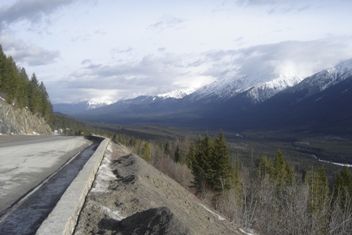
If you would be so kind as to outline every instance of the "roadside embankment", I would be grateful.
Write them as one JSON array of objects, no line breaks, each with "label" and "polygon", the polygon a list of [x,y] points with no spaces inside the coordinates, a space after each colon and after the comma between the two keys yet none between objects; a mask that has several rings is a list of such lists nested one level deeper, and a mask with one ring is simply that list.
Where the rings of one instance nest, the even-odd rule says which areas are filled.
[{"label": "roadside embankment", "polygon": [[115,144],[111,142],[108,147],[104,158],[98,172],[92,188],[88,194],[78,220],[74,234],[76,235],[95,234],[114,234],[118,235],[137,234],[163,234],[172,235],[185,234],[189,235],[202,234],[244,234],[221,216],[208,209],[193,195],[172,179],[158,171],[140,157],[131,153],[126,147],[120,144]]},{"label": "roadside embankment", "polygon": [[47,218],[38,229],[36,234],[72,234],[76,225],[77,220],[82,207],[84,203],[86,197],[91,187],[101,162],[104,156],[104,153],[107,147],[110,140],[97,137],[91,137],[96,140],[98,138],[103,139],[99,146],[80,172],[71,184],[67,189],[61,198]]}]

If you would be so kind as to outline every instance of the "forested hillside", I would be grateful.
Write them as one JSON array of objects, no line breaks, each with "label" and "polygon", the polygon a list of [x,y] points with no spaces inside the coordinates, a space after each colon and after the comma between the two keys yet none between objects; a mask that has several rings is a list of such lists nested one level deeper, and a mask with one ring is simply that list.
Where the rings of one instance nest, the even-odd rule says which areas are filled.
[{"label": "forested hillside", "polygon": [[15,62],[11,56],[6,56],[3,51],[0,44],[0,97],[6,100],[7,103],[15,106],[21,109],[27,107],[33,114],[43,118],[50,124],[53,116],[53,112],[52,105],[50,101],[49,97],[43,82],[39,82],[35,74],[32,75],[30,79],[27,74],[25,68],[21,68],[17,67]]},{"label": "forested hillside", "polygon": [[261,234],[351,234],[352,228],[352,174],[348,167],[336,169],[328,175],[324,166],[306,165],[302,167],[294,166],[286,159],[280,150],[270,156],[257,156],[244,164],[245,159],[233,153],[229,153],[226,140],[222,132],[213,138],[208,135],[200,136],[196,141],[186,138],[182,140],[178,139],[173,141],[157,140],[145,140],[120,134],[114,134],[112,141],[123,143],[132,151],[136,153],[159,170],[174,179],[190,191],[195,193],[202,202],[213,207],[230,221],[240,227],[251,228]]}]

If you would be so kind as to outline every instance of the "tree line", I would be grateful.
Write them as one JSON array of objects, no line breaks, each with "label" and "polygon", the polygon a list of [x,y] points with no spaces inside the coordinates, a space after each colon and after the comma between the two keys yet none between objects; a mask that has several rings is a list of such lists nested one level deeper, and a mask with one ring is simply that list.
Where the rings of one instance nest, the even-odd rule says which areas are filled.
[{"label": "tree line", "polygon": [[23,108],[28,107],[30,111],[34,114],[44,118],[49,123],[51,122],[53,115],[53,109],[47,92],[43,82],[39,82],[35,74],[32,75],[30,79],[27,74],[25,68],[21,68],[17,67],[15,62],[11,56],[6,56],[3,51],[0,44],[0,96],[5,99],[7,103],[17,106],[19,108]]}]

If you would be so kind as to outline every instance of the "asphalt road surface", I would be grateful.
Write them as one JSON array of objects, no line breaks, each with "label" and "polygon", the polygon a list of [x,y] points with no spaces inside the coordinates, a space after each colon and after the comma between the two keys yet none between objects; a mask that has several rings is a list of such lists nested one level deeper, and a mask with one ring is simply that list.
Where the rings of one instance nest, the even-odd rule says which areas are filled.
[{"label": "asphalt road surface", "polygon": [[82,137],[66,137],[62,136],[42,137],[12,137],[14,138],[1,136],[0,139],[0,217],[4,212],[4,211],[29,191],[35,187],[63,165],[71,158],[79,152],[89,146],[92,142]]}]

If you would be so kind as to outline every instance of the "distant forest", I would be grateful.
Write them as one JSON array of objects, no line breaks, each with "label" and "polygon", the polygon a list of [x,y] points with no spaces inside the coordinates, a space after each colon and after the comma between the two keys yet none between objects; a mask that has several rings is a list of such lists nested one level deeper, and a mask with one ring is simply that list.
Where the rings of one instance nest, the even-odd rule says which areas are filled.
[{"label": "distant forest", "polygon": [[44,118],[48,123],[51,123],[53,116],[53,109],[47,92],[43,82],[39,82],[35,74],[29,79],[27,74],[24,68],[17,67],[15,62],[11,56],[6,56],[3,51],[0,44],[0,97],[6,100],[6,102],[15,106],[19,108],[27,108],[34,114]]}]

